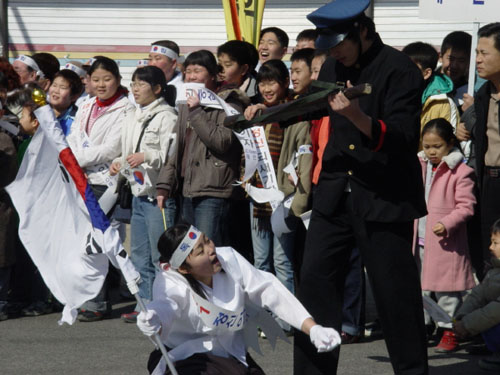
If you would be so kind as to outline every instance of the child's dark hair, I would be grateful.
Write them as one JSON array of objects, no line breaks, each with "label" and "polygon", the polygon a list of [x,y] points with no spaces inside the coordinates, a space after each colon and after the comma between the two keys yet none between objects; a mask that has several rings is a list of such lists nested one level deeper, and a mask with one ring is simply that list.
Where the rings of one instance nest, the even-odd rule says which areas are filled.
[{"label": "child's dark hair", "polygon": [[449,145],[453,145],[453,146],[458,148],[461,152],[460,144],[454,132],[453,126],[444,118],[437,118],[433,119],[426,123],[422,130],[421,134],[422,138],[426,133],[433,132],[437,134],[441,138]]},{"label": "child's dark hair", "polygon": [[470,53],[472,41],[472,36],[464,31],[454,31],[447,35],[443,40],[440,51],[442,56],[450,49],[460,51],[464,53],[468,56],[470,56]]},{"label": "child's dark hair", "polygon": [[161,91],[160,96],[164,98],[167,103],[172,106],[175,106],[175,102],[176,92],[175,87],[171,85],[167,85],[166,79],[164,74],[162,70],[155,66],[145,66],[145,67],[136,69],[132,76],[132,82],[136,79],[147,82],[153,89],[158,85],[161,87]]},{"label": "child's dark hair", "polygon": [[433,46],[427,43],[421,42],[415,42],[409,44],[403,48],[402,52],[411,58],[412,61],[419,65],[424,70],[429,68],[433,71],[436,69],[439,58],[439,54]]},{"label": "child's dark hair", "polygon": [[121,77],[118,65],[114,60],[104,56],[97,56],[96,59],[91,66],[88,72],[90,76],[98,69],[102,69],[107,71],[111,73],[117,80],[121,80]]},{"label": "child's dark hair", "polygon": [[298,61],[304,61],[310,69],[311,68],[311,64],[314,57],[314,55],[315,49],[311,48],[305,48],[298,50],[293,53],[290,59],[291,62]]},{"label": "child's dark hair", "polygon": [[241,66],[248,64],[249,68],[249,72],[254,70],[258,62],[258,53],[255,47],[251,44],[247,42],[243,41],[235,40],[231,40],[219,46],[217,50],[217,56],[224,54],[228,55],[231,60],[237,63]]},{"label": "child's dark hair", "polygon": [[81,80],[77,73],[71,70],[67,69],[63,69],[56,73],[54,77],[54,80],[59,77],[60,77],[67,81],[70,87],[70,92],[72,97],[74,97],[74,102],[77,98],[83,91],[83,85]]},{"label": "child's dark hair", "polygon": [[266,62],[262,65],[257,75],[256,80],[257,84],[263,81],[277,81],[281,85],[287,85],[289,78],[289,73],[288,69],[282,60],[274,59]]},{"label": "child's dark hair", "polygon": [[189,54],[185,60],[184,64],[184,68],[186,68],[190,65],[199,65],[205,67],[209,73],[212,77],[216,77],[218,73],[218,67],[217,62],[214,56],[211,51],[205,50],[199,50]]},{"label": "child's dark hair", "polygon": [[267,33],[274,33],[276,36],[282,48],[288,48],[289,42],[289,38],[285,31],[277,27],[269,27],[261,30],[259,40],[262,39],[263,35]]},{"label": "child's dark hair", "polygon": [[[159,259],[161,263],[169,263],[172,255],[188,232],[190,225],[185,223],[179,223],[169,228],[159,237],[157,248],[160,254],[160,258]],[[182,274],[187,280],[194,291],[203,298],[207,298],[201,286],[193,276],[189,274]],[[189,271],[189,265],[184,261],[181,266]]]},{"label": "child's dark hair", "polygon": [[500,234],[500,219],[497,219],[493,224],[491,228],[491,233],[492,235],[496,235]]},{"label": "child's dark hair", "polygon": [[310,40],[314,41],[316,40],[318,35],[318,31],[315,29],[304,29],[297,35],[296,40],[298,42],[302,40]]},{"label": "child's dark hair", "polygon": [[42,52],[40,53],[36,53],[31,56],[45,76],[51,83],[54,78],[56,73],[60,70],[60,64],[58,59],[53,55],[49,53]]}]

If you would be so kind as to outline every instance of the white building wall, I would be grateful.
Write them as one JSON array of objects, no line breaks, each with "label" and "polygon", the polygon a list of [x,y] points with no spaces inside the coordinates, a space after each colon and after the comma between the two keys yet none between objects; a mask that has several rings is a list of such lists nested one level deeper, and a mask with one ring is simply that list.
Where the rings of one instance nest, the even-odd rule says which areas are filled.
[{"label": "white building wall", "polygon": [[[134,69],[136,60],[146,57],[150,43],[159,39],[171,39],[179,44],[183,53],[202,48],[214,49],[226,40],[224,17],[221,0],[146,0],[142,1],[126,0],[89,1],[47,0],[10,0],[9,5],[9,36],[11,56],[38,51],[46,51],[54,54],[64,62],[68,59],[84,59],[97,54],[105,54],[120,61],[123,73],[128,73]],[[445,35],[454,30],[472,31],[471,25],[418,19],[418,0],[376,0],[374,13],[377,29],[385,43],[398,47],[419,40],[438,46]],[[290,38],[290,46],[294,47],[296,35],[303,29],[313,27],[305,15],[330,1],[278,0],[267,0],[262,27],[277,26],[285,30]]]}]

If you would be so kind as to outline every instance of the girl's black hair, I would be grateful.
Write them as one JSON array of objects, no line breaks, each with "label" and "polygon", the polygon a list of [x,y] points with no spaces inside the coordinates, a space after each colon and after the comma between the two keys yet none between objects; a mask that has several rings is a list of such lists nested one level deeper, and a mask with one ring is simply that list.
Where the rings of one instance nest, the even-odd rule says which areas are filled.
[{"label": "girl's black hair", "polygon": [[430,132],[434,132],[441,138],[449,145],[452,145],[457,148],[462,152],[460,145],[460,143],[455,135],[453,127],[446,119],[442,118],[436,118],[438,119],[433,119],[426,123],[422,130],[421,134],[422,138],[426,133]]},{"label": "girl's black hair", "polygon": [[104,56],[98,56],[94,62],[91,66],[88,72],[89,75],[92,75],[94,71],[98,69],[102,69],[107,71],[113,74],[114,77],[118,80],[122,79],[121,78],[118,65],[114,60]]},{"label": "girl's black hair", "polygon": [[493,224],[491,228],[491,234],[500,234],[500,219],[497,219]]},{"label": "girl's black hair", "polygon": [[[190,225],[185,223],[179,223],[167,229],[160,237],[158,241],[158,250],[160,254],[160,258],[159,259],[161,263],[165,263],[169,262],[174,252],[188,232]],[[190,274],[184,274],[178,273],[185,277],[193,290],[202,297],[206,299],[206,296],[199,282]],[[189,271],[189,265],[184,261],[181,266],[182,266]]]},{"label": "girl's black hair", "polygon": [[218,67],[217,62],[214,56],[211,51],[205,50],[201,50],[190,53],[185,60],[184,65],[184,70],[190,65],[199,65],[205,67],[209,73],[213,77],[217,77],[218,71]]},{"label": "girl's black hair", "polygon": [[256,80],[257,84],[263,81],[275,81],[282,85],[286,85],[288,89],[289,72],[286,66],[282,61],[277,59],[273,59],[266,62],[262,65],[257,75]]},{"label": "girl's black hair", "polygon": [[161,86],[161,91],[160,96],[164,98],[168,104],[173,107],[175,106],[176,90],[173,85],[167,85],[166,79],[164,74],[162,70],[155,66],[145,66],[147,67],[137,68],[132,75],[132,81],[137,79],[146,82],[153,88],[157,85]]},{"label": "girl's black hair", "polygon": [[[81,95],[83,91],[83,85],[81,80],[79,76],[74,71],[67,69],[63,69],[56,73],[54,77],[54,80],[59,77],[60,77],[67,81],[70,87],[71,96],[75,97]],[[75,98],[75,102],[76,100],[78,98]]]}]

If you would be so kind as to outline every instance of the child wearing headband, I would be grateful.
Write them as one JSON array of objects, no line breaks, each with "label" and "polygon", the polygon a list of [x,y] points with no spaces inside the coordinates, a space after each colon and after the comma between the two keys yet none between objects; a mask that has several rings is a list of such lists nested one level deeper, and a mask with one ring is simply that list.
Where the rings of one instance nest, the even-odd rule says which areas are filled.
[{"label": "child wearing headband", "polygon": [[[261,309],[267,308],[296,328],[309,335],[318,352],[331,351],[340,344],[340,336],[336,330],[318,325],[300,303],[272,274],[256,269],[238,253],[230,247],[216,248],[211,239],[194,227],[182,223],[168,229],[160,238],[158,245],[161,272],[156,277],[153,288],[153,300],[148,306],[148,311],[139,313],[137,325],[145,335],[150,336],[159,333],[162,341],[169,350],[169,355],[179,373],[199,373],[203,369],[209,373],[234,374],[264,374],[247,352],[248,345],[252,342],[250,333],[258,326],[264,329],[269,338],[275,332],[279,335],[284,335],[269,314]],[[151,373],[164,374],[165,365],[156,351],[151,354],[148,366]]]}]

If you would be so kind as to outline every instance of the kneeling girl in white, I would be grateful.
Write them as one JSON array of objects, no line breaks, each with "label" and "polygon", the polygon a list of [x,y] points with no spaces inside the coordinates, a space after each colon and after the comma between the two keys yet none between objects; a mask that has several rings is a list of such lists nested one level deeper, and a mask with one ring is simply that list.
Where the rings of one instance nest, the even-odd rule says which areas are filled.
[{"label": "kneeling girl in white", "polygon": [[[320,352],[332,350],[340,344],[340,338],[337,331],[317,325],[311,316],[294,296],[270,273],[258,270],[233,249],[229,247],[215,248],[214,243],[195,227],[181,224],[168,229],[160,238],[158,244],[162,272],[156,276],[153,288],[153,301],[148,304],[148,312],[139,314],[137,325],[148,336],[159,333],[179,374],[194,374],[211,367],[214,373],[229,374],[264,374],[246,351],[251,338],[248,328],[259,326],[265,329],[273,319],[266,320],[262,308],[268,309],[294,327],[310,335],[312,342]],[[165,362],[156,360],[151,355],[149,367],[153,374],[165,374]]]}]

